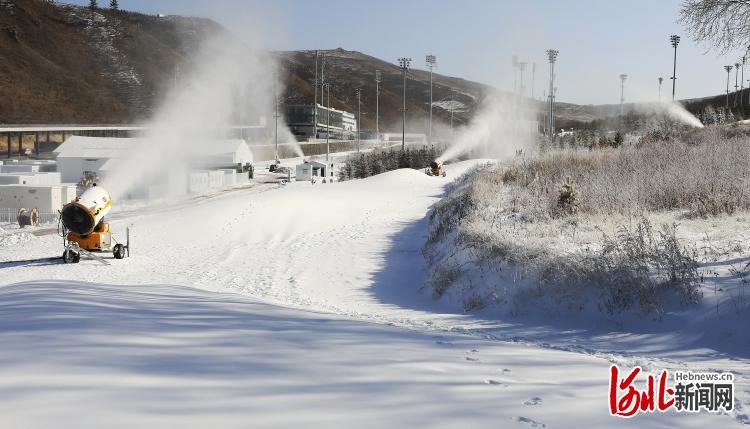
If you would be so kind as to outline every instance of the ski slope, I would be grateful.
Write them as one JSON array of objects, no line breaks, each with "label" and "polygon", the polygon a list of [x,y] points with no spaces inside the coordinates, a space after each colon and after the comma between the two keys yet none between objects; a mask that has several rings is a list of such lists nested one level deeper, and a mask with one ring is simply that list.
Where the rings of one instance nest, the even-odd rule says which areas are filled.
[{"label": "ski slope", "polygon": [[[446,183],[479,161],[450,165],[448,179],[427,176],[418,171],[399,170],[363,180],[329,184],[293,183],[286,186],[267,185],[116,213],[111,223],[116,233],[132,226],[132,257],[106,265],[88,259],[71,266],[41,259],[61,254],[61,239],[55,235],[36,236],[10,231],[0,237],[0,427],[446,427],[696,427],[746,422],[748,368],[745,356],[681,348],[678,337],[655,348],[649,341],[618,340],[619,332],[591,340],[547,327],[537,333],[517,323],[464,315],[449,303],[435,303],[422,288],[426,272],[421,253],[429,207],[442,196]],[[609,365],[614,362],[627,366],[638,364],[654,372],[663,368],[713,368],[737,373],[737,411],[729,415],[663,413],[626,420],[609,417],[606,398]]]}]

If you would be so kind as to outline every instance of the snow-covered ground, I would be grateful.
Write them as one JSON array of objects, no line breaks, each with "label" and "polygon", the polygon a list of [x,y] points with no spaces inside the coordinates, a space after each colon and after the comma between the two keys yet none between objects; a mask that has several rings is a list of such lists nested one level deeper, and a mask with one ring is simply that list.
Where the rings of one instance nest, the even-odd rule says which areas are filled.
[{"label": "snow-covered ground", "polygon": [[[421,254],[429,207],[440,198],[448,181],[477,162],[450,165],[448,178],[429,177],[418,171],[398,170],[363,180],[339,183],[294,182],[285,186],[270,184],[113,214],[113,229],[118,233],[131,226],[132,257],[105,265],[89,259],[72,266],[45,259],[61,253],[61,238],[54,234],[38,236],[7,230],[0,237],[0,427],[494,427],[665,427],[669,426],[702,427],[748,421],[748,347],[714,348],[661,331],[629,333],[610,328],[594,330],[464,315],[452,303],[432,302],[429,291],[421,290],[427,273]],[[729,415],[659,413],[628,420],[609,417],[607,407],[608,368],[613,361],[627,367],[638,364],[651,371],[679,368],[730,370],[737,374],[736,410]]]}]

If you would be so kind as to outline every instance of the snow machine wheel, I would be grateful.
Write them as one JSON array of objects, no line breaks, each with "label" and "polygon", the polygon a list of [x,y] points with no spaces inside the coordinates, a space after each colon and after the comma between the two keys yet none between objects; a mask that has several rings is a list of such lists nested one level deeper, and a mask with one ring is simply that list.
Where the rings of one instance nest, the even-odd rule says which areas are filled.
[{"label": "snow machine wheel", "polygon": [[447,174],[444,170],[442,173],[442,177],[446,177],[447,175]]},{"label": "snow machine wheel", "polygon": [[120,244],[116,244],[113,249],[113,254],[115,259],[122,259],[125,257],[126,253],[126,249],[124,245]]},{"label": "snow machine wheel", "polygon": [[80,254],[70,249],[66,249],[63,254],[62,257],[63,261],[68,264],[81,262],[80,261]]}]

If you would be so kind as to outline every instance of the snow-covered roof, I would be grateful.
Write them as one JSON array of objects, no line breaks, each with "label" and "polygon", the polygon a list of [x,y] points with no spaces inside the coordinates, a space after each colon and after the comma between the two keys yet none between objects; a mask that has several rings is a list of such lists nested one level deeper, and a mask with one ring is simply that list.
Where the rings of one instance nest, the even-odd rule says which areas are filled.
[{"label": "snow-covered roof", "polygon": [[[146,142],[146,139],[133,138],[92,137],[72,136],[53,151],[60,158],[123,158],[134,148]],[[211,140],[203,144],[191,146],[192,156],[220,157],[230,162],[252,162],[252,154],[246,142],[241,139]]]},{"label": "snow-covered roof", "polygon": [[133,147],[143,141],[140,139],[122,138],[86,137],[80,136],[71,136],[63,143],[52,152],[56,153],[58,158],[84,157],[89,158],[119,158],[124,156]]}]

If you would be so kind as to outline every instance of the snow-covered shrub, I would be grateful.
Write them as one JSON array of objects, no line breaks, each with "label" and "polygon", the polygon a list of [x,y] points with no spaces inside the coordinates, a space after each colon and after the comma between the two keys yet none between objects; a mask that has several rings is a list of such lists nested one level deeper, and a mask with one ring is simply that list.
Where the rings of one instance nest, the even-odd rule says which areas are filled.
[{"label": "snow-covered shrub", "polygon": [[399,149],[391,149],[375,150],[369,153],[353,154],[348,157],[345,166],[339,170],[339,181],[361,178],[365,178],[377,174],[401,168],[407,168],[420,169],[425,168],[442,153],[444,148],[432,146],[425,146],[420,148],[407,148],[403,151]]},{"label": "snow-covered shrub", "polygon": [[655,232],[646,217],[639,217],[634,227],[623,226],[612,236],[600,233],[599,243],[583,249],[561,250],[549,246],[549,233],[545,226],[556,222],[564,228],[574,229],[578,222],[576,217],[524,217],[520,210],[513,207],[514,197],[502,191],[503,178],[533,182],[522,170],[500,170],[485,168],[458,180],[445,198],[434,207],[430,217],[431,227],[423,252],[434,273],[429,282],[434,298],[447,297],[463,304],[466,311],[492,306],[509,304],[515,314],[530,301],[547,299],[574,310],[590,304],[614,314],[636,308],[648,313],[662,314],[664,300],[671,296],[686,304],[695,302],[700,298],[699,278],[695,257],[678,242],[675,226],[664,226]]}]

